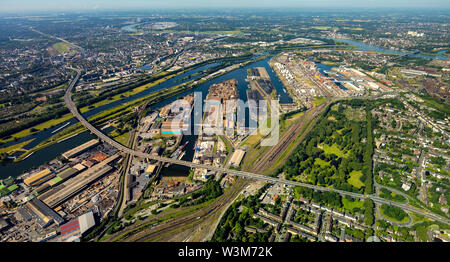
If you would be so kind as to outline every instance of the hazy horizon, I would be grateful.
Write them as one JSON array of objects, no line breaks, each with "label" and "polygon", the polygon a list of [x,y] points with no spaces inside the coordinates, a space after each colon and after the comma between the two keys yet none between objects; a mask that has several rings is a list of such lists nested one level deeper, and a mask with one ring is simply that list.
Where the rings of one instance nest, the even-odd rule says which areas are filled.
[{"label": "hazy horizon", "polygon": [[178,0],[167,0],[163,1],[151,0],[146,1],[140,0],[119,1],[117,0],[83,0],[71,1],[43,0],[40,1],[32,0],[2,1],[2,6],[0,12],[7,13],[43,12],[48,11],[91,11],[114,10],[122,10],[167,9],[207,9],[230,8],[253,8],[257,9],[270,8],[298,8],[312,9],[316,8],[335,9],[362,9],[366,8],[383,9],[396,9],[400,8],[411,9],[450,9],[450,1],[438,0],[431,0],[427,1],[419,0],[369,0],[364,2],[356,0],[279,0],[276,2],[269,0],[247,0],[243,1],[235,0],[210,1],[206,0],[192,0],[188,1]]}]

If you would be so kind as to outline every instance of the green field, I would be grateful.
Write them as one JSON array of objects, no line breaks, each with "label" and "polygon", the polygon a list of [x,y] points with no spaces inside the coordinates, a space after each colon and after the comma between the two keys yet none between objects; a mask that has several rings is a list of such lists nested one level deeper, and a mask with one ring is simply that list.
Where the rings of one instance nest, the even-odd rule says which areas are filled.
[{"label": "green field", "polygon": [[55,43],[52,47],[58,51],[58,53],[63,54],[72,52],[71,51],[71,45],[67,43],[63,42],[57,42],[59,43]]},{"label": "green field", "polygon": [[[180,73],[177,73],[147,84],[137,87],[129,91],[116,95],[109,99],[105,99],[89,106],[86,106],[79,109],[80,113],[84,113],[93,109],[100,106],[111,103],[123,98],[136,94],[154,86],[165,81],[170,78],[175,76]],[[3,143],[11,141],[15,138],[21,138],[32,134],[31,130],[32,128],[36,129],[40,131],[44,129],[50,128],[54,126],[62,123],[74,117],[71,113],[67,113],[61,117],[47,121],[42,123],[15,133],[10,137],[6,139],[0,139],[0,143]],[[136,100],[128,102],[127,104],[131,104],[134,102],[144,100],[141,98]],[[112,111],[119,107],[115,107],[110,109],[103,111],[104,112]],[[145,97],[147,98],[153,95],[150,95]],[[155,93],[158,94],[159,92]]]},{"label": "green field", "polygon": [[343,29],[350,30],[361,31],[365,29],[358,27],[354,28],[350,27],[343,27]]},{"label": "green field", "polygon": [[15,184],[13,184],[8,187],[3,186],[3,187],[0,188],[0,196],[2,196],[6,195],[19,188],[19,186]]},{"label": "green field", "polygon": [[349,174],[350,176],[350,177],[347,182],[352,185],[359,189],[360,188],[363,186],[364,186],[364,184],[360,179],[360,178],[362,175],[362,171],[358,170],[359,171],[354,170]]},{"label": "green field", "polygon": [[115,140],[125,146],[127,146],[127,144],[130,134],[130,132],[122,133],[124,134],[118,135],[116,134],[114,130],[110,135]]},{"label": "green field", "polygon": [[346,209],[351,211],[352,210],[355,208],[359,208],[362,209],[363,207],[363,201],[359,200],[351,201],[344,197],[342,199],[343,207]]},{"label": "green field", "polygon": [[44,129],[50,128],[72,118],[74,116],[70,113],[64,115],[60,118],[53,119],[34,126],[13,134],[10,138],[5,139],[1,139],[0,142],[3,143],[8,142],[14,140],[14,138],[21,138],[32,134],[31,129],[33,128],[39,131],[40,131]]},{"label": "green field", "polygon": [[317,106],[318,106],[326,102],[326,97],[314,97],[313,102],[314,105]]},{"label": "green field", "polygon": [[319,158],[315,158],[315,160],[314,164],[321,165],[319,166],[324,167],[329,166],[331,161],[329,162],[327,162]]},{"label": "green field", "polygon": [[333,154],[339,157],[347,157],[349,153],[350,152],[345,153],[341,150],[339,149],[337,144],[335,143],[331,146],[322,143],[322,144],[319,145],[322,146],[322,150],[326,153],[324,154],[330,155],[328,154]]},{"label": "green field", "polygon": [[[236,34],[241,33],[240,29],[235,29],[237,30],[227,30],[219,31],[221,30],[207,31],[201,31],[201,33],[208,34]],[[188,30],[174,30],[166,29],[168,30],[163,30],[163,32],[172,33],[170,32],[188,33],[196,33],[196,32]]]},{"label": "green field", "polygon": [[34,140],[34,138],[29,140],[28,140],[24,142],[9,146],[9,147],[0,148],[0,153],[7,153],[16,151],[21,149],[28,144]]},{"label": "green field", "polygon": [[427,106],[431,107],[443,112],[448,115],[450,114],[450,105],[447,105],[449,104],[438,102],[440,101],[436,99],[431,97],[420,96],[420,98],[424,100],[424,104]]},{"label": "green field", "polygon": [[365,117],[365,112],[360,110],[361,109],[351,108],[346,108],[345,110],[345,114],[347,118],[347,119],[355,121],[361,121],[361,111],[363,115],[362,118],[364,121]]}]

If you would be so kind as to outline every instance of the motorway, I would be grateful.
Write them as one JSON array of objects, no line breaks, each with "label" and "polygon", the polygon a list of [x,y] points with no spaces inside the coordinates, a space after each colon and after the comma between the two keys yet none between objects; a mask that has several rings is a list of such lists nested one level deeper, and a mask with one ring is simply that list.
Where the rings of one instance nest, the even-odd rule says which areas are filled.
[{"label": "motorway", "polygon": [[88,122],[78,111],[71,98],[71,92],[78,80],[81,74],[81,70],[77,70],[77,75],[71,82],[68,87],[64,96],[64,100],[67,106],[72,113],[81,123],[85,127],[102,140],[121,151],[128,154],[143,158],[185,166],[193,168],[201,168],[217,172],[230,174],[247,178],[259,180],[271,183],[277,183],[292,186],[297,186],[309,188],[314,190],[334,192],[344,196],[349,196],[362,199],[368,198],[372,199],[375,203],[382,204],[386,204],[398,207],[404,210],[415,212],[422,215],[447,224],[450,224],[450,220],[408,205],[387,200],[384,199],[375,195],[367,195],[340,190],[332,188],[319,186],[276,178],[248,172],[233,170],[221,167],[216,167],[209,165],[198,164],[187,161],[180,160],[157,156],[131,149],[123,145],[104,134]]}]

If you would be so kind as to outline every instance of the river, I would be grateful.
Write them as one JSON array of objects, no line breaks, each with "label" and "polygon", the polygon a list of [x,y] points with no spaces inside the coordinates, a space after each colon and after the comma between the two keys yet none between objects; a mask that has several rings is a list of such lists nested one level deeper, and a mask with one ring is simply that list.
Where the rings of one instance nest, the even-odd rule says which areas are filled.
[{"label": "river", "polygon": [[[291,103],[292,99],[287,92],[283,92],[285,88],[279,79],[269,66],[268,62],[271,57],[250,64],[242,68],[227,73],[221,76],[208,81],[190,90],[178,95],[155,104],[151,105],[151,109],[157,109],[172,102],[180,96],[184,96],[193,92],[201,92],[204,99],[206,97],[210,85],[231,79],[238,79],[238,89],[240,98],[245,101],[247,100],[246,91],[248,84],[245,80],[247,74],[246,70],[251,67],[263,67],[267,70],[277,92],[280,96],[280,103]],[[8,163],[0,165],[0,178],[11,176],[15,177],[29,170],[47,162],[64,152],[91,139],[94,136],[86,132],[38,151],[19,163]],[[88,117],[96,114],[108,109],[136,99],[160,90],[189,81],[191,79],[180,79],[211,67],[218,65],[220,63],[212,63],[185,72],[159,84],[134,95],[119,100],[99,107],[84,113],[83,116]],[[28,144],[24,149],[30,149],[46,139],[52,136],[52,132],[65,125],[68,121],[71,123],[64,128],[66,128],[78,122],[73,118],[53,127],[19,139],[5,143],[0,147],[5,147],[34,138],[36,139]],[[409,56],[430,59],[439,59],[448,60],[448,56],[431,56],[420,54],[414,54],[400,51],[385,49],[356,41],[344,39],[333,39],[350,44],[355,45],[355,50],[381,52],[392,54],[401,55],[409,54]],[[182,160],[190,161],[193,157],[193,148],[197,137],[193,135],[183,137],[182,144],[189,140],[189,144],[186,147],[186,153]],[[169,175],[187,175],[189,168],[174,165],[164,170],[162,174]],[[319,70],[329,69],[324,65],[319,65]],[[132,28],[137,24],[125,26],[129,29]]]},{"label": "river", "polygon": [[[334,40],[342,42],[353,45],[355,46],[354,50],[379,52],[384,53],[398,55],[407,55],[410,57],[416,57],[426,59],[428,59],[449,60],[449,57],[444,55],[438,55],[434,56],[430,55],[418,54],[407,52],[396,50],[386,49],[382,48],[372,45],[357,41],[353,40],[345,39],[338,39],[332,38],[332,40]],[[441,53],[439,51],[438,54],[443,54],[442,50]]]},{"label": "river", "polygon": [[[265,67],[271,78],[275,88],[280,96],[280,103],[291,103],[292,101],[288,93],[283,92],[285,88],[277,76],[271,69],[268,63],[271,57],[251,63],[245,66],[203,83],[192,89],[149,106],[153,109],[158,109],[174,101],[181,96],[185,96],[194,92],[202,92],[202,99],[206,98],[209,88],[212,84],[232,79],[238,80],[238,90],[240,98],[244,101],[247,101],[246,91],[248,87],[248,83],[245,80],[247,76],[247,69],[251,67]],[[35,152],[30,156],[22,161],[15,163],[5,163],[0,166],[0,179],[10,176],[16,177],[29,170],[45,163],[53,159],[62,153],[95,137],[87,132],[78,135]],[[88,117],[108,109],[144,96],[160,90],[189,81],[190,79],[179,80],[184,77],[217,65],[220,63],[212,63],[195,69],[190,70],[184,73],[167,80],[157,85],[131,96],[99,107],[82,114],[84,117]],[[53,135],[55,135],[50,133],[70,121],[70,123],[66,128],[78,122],[74,118],[45,131],[41,131],[36,134],[3,144],[2,147],[26,141],[32,137],[37,138],[25,148],[30,148]],[[189,140],[189,144],[186,147],[186,153],[182,160],[192,160],[193,156],[193,149],[197,136],[191,135],[183,137],[182,144]],[[180,174],[187,175],[187,168],[173,165],[164,170],[164,174],[171,174],[176,175]]]},{"label": "river", "polygon": [[[193,74],[202,70],[208,69],[208,68],[219,65],[219,63],[211,63],[185,72],[169,79],[157,85],[147,89],[138,93],[98,107],[94,109],[88,111],[82,114],[86,118],[90,117],[103,111],[120,105],[145,96],[157,91],[171,87],[192,80],[187,78],[188,79],[181,80],[182,78]],[[26,136],[15,141],[12,141],[2,144],[1,147],[7,147],[19,143],[26,141],[32,138],[36,138],[30,143],[23,148],[27,149],[32,148],[37,145],[44,140],[49,138],[55,134],[51,133],[63,126],[68,122],[71,123],[64,128],[58,131],[61,131],[68,127],[69,127],[78,122],[75,118],[71,118],[70,120],[66,121],[46,130],[43,130],[33,134]]]}]

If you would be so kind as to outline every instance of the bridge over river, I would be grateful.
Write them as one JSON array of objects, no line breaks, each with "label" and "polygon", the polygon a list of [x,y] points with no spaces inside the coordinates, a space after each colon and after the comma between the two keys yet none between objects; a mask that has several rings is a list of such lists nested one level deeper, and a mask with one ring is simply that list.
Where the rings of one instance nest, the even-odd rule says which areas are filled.
[{"label": "bridge over river", "polygon": [[122,152],[139,157],[169,163],[196,168],[201,168],[212,171],[240,176],[246,178],[258,180],[270,183],[276,183],[291,186],[297,186],[309,188],[320,191],[334,192],[344,196],[349,196],[362,199],[368,198],[372,199],[375,203],[382,204],[387,204],[401,208],[401,209],[414,212],[444,223],[450,224],[449,220],[429,212],[410,206],[410,205],[387,200],[375,195],[368,195],[345,191],[332,188],[319,186],[293,181],[242,171],[234,170],[221,167],[215,167],[211,165],[196,164],[192,162],[157,156],[131,149],[121,144],[104,134],[88,122],[78,111],[71,97],[71,92],[78,80],[81,74],[81,70],[76,69],[77,73],[76,77],[72,80],[67,89],[64,96],[64,100],[71,113],[89,130],[96,135],[103,141],[118,149]]}]

